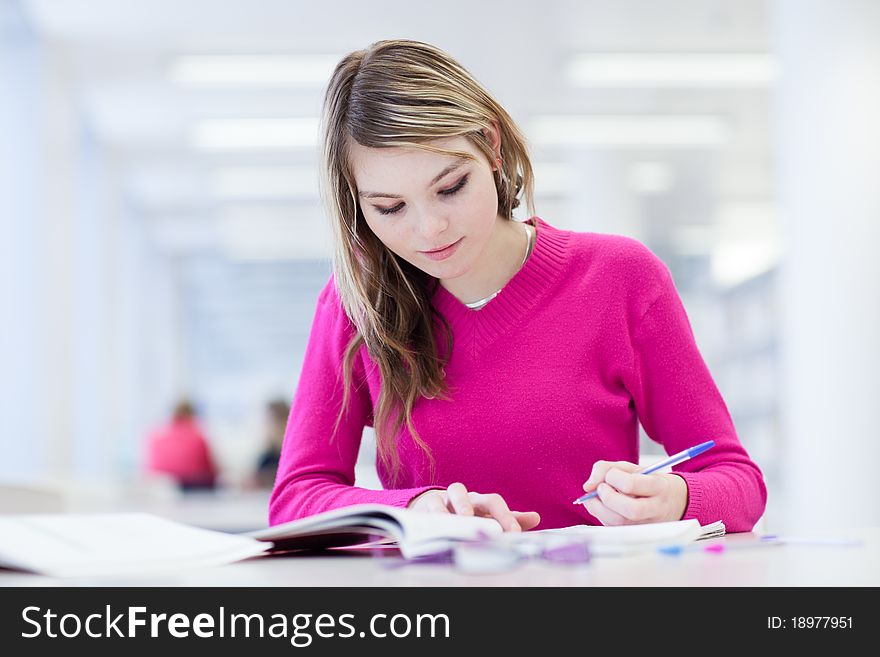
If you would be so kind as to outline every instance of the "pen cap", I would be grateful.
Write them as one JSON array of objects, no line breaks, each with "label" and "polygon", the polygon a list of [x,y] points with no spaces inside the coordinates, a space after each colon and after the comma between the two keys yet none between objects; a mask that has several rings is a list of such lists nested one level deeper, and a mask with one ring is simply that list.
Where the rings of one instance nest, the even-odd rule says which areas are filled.
[{"label": "pen cap", "polygon": [[715,440],[710,440],[705,442],[691,448],[687,450],[689,458],[691,458],[706,451],[711,448],[715,445]]}]

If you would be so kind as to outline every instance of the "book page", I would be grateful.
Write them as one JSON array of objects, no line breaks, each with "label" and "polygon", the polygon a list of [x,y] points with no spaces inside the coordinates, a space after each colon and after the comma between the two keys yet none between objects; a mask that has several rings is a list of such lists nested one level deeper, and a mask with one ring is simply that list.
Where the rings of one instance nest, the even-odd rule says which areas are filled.
[{"label": "book page", "polygon": [[496,520],[489,518],[448,514],[427,513],[407,510],[404,526],[404,537],[399,543],[400,551],[406,558],[410,558],[438,553],[448,549],[458,541],[492,537],[503,534],[503,528]]},{"label": "book page", "polygon": [[[349,528],[357,528],[362,534],[372,527],[374,533],[395,540],[406,558],[431,554],[445,550],[456,541],[495,535],[503,532],[501,527],[494,519],[446,514],[427,513],[384,505],[366,504],[340,508],[247,534],[262,541],[276,541],[280,545],[294,548],[305,542],[292,540],[296,538],[318,535],[330,536],[334,533],[344,535]],[[353,541],[358,541],[358,537],[353,535]]]},{"label": "book page", "polygon": [[143,513],[101,513],[97,514],[68,514],[16,515],[0,517],[0,566],[22,569],[59,577],[133,573],[224,564],[264,553],[268,546],[250,538],[192,527]]}]

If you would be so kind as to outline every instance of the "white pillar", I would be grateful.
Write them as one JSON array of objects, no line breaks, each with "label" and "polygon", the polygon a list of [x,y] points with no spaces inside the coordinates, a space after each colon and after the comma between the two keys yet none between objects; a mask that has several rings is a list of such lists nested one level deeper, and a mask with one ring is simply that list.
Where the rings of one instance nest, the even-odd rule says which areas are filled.
[{"label": "white pillar", "polygon": [[46,408],[39,386],[38,361],[41,351],[37,337],[36,309],[38,302],[35,293],[39,265],[35,258],[40,232],[35,221],[41,207],[39,146],[40,130],[37,118],[39,103],[40,56],[38,43],[17,6],[7,2],[0,2],[0,144],[0,319],[0,448],[4,457],[0,460],[0,482],[13,480],[28,481],[37,477],[46,454],[38,419]]},{"label": "white pillar", "polygon": [[0,0],[0,364],[0,481],[99,483],[130,475],[139,465],[140,443],[147,426],[166,415],[182,378],[184,365],[178,304],[178,282],[170,259],[151,245],[144,218],[123,202],[118,165],[82,121],[70,61],[64,44],[41,41],[28,25],[16,4]]},{"label": "white pillar", "polygon": [[182,321],[180,310],[180,283],[168,256],[156,250],[147,229],[147,217],[117,197],[105,208],[111,217],[107,224],[113,246],[109,266],[114,275],[107,294],[112,300],[109,319],[112,330],[108,332],[106,351],[109,356],[108,379],[114,386],[108,395],[112,443],[106,446],[112,453],[112,467],[117,475],[128,478],[143,470],[143,443],[148,430],[165,420],[180,393],[188,388],[184,385],[186,373]]},{"label": "white pillar", "polygon": [[79,310],[75,296],[74,273],[75,190],[77,117],[74,107],[69,55],[61,45],[54,47],[40,42],[41,58],[38,119],[36,125],[40,137],[38,155],[40,163],[37,180],[41,202],[38,215],[22,219],[36,224],[38,237],[35,255],[38,275],[34,292],[36,296],[37,336],[40,354],[39,369],[38,415],[45,447],[44,472],[53,478],[67,478],[73,474],[75,458],[75,423],[73,387],[75,378],[73,317]]},{"label": "white pillar", "polygon": [[783,434],[784,518],[767,518],[771,525],[800,530],[824,527],[854,527],[880,524],[880,497],[877,492],[877,469],[880,462],[880,383],[880,133],[880,4],[874,0],[779,0],[775,6],[775,38],[783,70],[776,111],[779,196],[785,247],[780,277]]}]

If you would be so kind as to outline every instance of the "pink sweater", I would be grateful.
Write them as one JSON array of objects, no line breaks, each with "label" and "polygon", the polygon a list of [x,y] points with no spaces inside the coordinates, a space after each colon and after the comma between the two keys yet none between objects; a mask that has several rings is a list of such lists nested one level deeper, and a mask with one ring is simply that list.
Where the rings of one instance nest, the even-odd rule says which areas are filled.
[{"label": "pink sweater", "polygon": [[376,502],[404,508],[412,498],[428,489],[462,481],[470,491],[501,494],[513,510],[540,512],[540,529],[599,522],[580,505],[573,505],[596,460],[638,461],[638,424],[670,454],[712,439],[716,447],[673,468],[688,484],[688,502],[684,518],[695,518],[703,524],[723,519],[729,531],[749,531],[763,512],[767,495],[761,472],[740,443],[725,404],[697,348],[691,326],[666,265],[640,242],[626,237],[559,230],[536,217],[537,239],[532,255],[497,297],[477,312],[466,307],[439,285],[433,301],[452,326],[455,346],[446,370],[452,401],[420,399],[413,408],[413,423],[436,459],[436,481],[430,481],[429,464],[404,426],[397,440],[402,465],[397,487],[389,489],[389,475],[378,468],[384,491],[354,487],[354,468],[364,425],[370,425],[380,386],[379,370],[362,347],[354,362],[354,387],[349,408],[332,443],[330,437],[342,396],[341,359],[355,328],[343,311],[332,277],[320,295],[299,383],[294,398],[268,517],[272,525],[347,505]]}]

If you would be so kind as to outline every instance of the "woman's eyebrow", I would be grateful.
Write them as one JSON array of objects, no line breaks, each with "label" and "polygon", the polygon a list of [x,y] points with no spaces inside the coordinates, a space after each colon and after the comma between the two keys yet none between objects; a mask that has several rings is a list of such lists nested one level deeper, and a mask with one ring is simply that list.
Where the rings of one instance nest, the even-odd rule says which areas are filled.
[{"label": "woman's eyebrow", "polygon": [[[445,168],[436,176],[432,180],[427,187],[431,187],[447,175],[469,161],[469,158],[459,157],[457,160]],[[400,195],[378,192],[360,191],[358,196],[365,198],[393,198],[397,199],[404,198]]]}]

